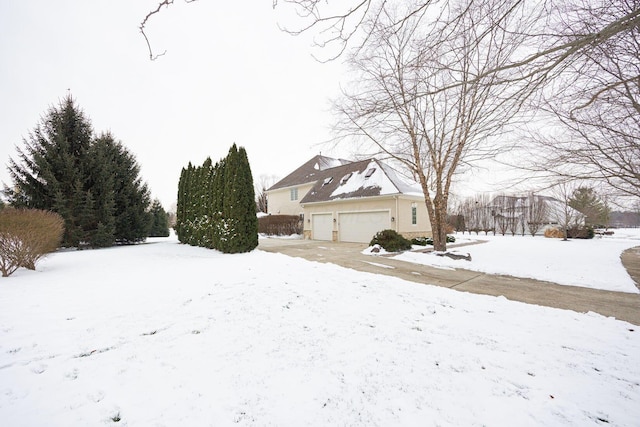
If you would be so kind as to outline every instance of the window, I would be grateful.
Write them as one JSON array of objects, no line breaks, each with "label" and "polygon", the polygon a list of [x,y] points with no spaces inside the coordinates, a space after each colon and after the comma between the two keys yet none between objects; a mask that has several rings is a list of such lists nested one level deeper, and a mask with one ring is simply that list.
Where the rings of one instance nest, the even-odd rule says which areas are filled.
[{"label": "window", "polygon": [[326,178],[325,178],[323,182],[323,186],[326,185],[327,185],[332,182],[333,178],[334,177],[328,177]]},{"label": "window", "polygon": [[411,208],[412,225],[416,225],[417,223],[417,207],[416,203],[412,203]]},{"label": "window", "polygon": [[344,185],[350,178],[352,176],[352,172],[347,174],[341,179],[340,185]]},{"label": "window", "polygon": [[365,176],[365,178],[367,178],[371,177],[376,170],[376,168],[370,168],[367,172]]},{"label": "window", "polygon": [[290,200],[293,201],[298,200],[298,190],[297,188],[293,188],[291,189],[290,190]]}]

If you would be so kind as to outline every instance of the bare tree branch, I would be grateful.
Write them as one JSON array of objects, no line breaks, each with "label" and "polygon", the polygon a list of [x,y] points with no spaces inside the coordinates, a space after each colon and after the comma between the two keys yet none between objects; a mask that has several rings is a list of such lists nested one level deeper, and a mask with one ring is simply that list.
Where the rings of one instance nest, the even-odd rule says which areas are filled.
[{"label": "bare tree branch", "polygon": [[[154,54],[152,48],[150,41],[146,33],[146,26],[148,22],[152,17],[160,12],[163,7],[167,8],[174,3],[174,0],[162,0],[158,5],[156,9],[151,11],[145,16],[140,25],[139,29],[145,40],[147,47],[149,55],[149,60],[153,61],[159,57],[166,55],[166,50],[159,54]],[[183,0],[187,3],[192,3],[198,0]]]}]

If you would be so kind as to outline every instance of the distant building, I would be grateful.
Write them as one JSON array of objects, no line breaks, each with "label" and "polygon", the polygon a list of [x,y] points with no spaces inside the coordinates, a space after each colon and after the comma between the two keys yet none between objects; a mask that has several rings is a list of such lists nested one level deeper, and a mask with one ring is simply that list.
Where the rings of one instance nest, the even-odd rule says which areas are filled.
[{"label": "distant building", "polygon": [[570,227],[585,225],[585,215],[567,205],[561,201],[552,197],[536,195],[522,196],[513,196],[501,195],[494,198],[487,207],[493,220],[493,224],[496,233],[505,234],[531,234],[531,230],[535,230],[535,234],[544,234],[545,230],[551,227],[561,228],[566,224]]}]

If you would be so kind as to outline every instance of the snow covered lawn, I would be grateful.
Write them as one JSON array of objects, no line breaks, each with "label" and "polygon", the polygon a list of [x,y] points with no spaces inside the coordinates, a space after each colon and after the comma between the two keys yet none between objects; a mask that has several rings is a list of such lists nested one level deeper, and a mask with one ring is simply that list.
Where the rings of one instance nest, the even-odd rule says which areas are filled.
[{"label": "snow covered lawn", "polygon": [[587,240],[573,239],[568,241],[546,238],[539,236],[505,236],[456,234],[456,243],[470,241],[486,241],[486,243],[455,248],[451,251],[470,254],[472,258],[470,262],[462,260],[455,260],[429,253],[406,252],[394,257],[400,260],[439,267],[453,268],[461,268],[493,274],[503,274],[549,281],[564,285],[569,285],[622,292],[635,293],[640,292],[623,266],[620,257],[622,251],[635,246],[640,246],[640,229],[615,230],[615,235]]},{"label": "snow covered lawn", "polygon": [[577,425],[637,426],[640,419],[640,330],[635,325],[594,314],[582,314],[458,292],[259,251],[238,255],[223,255],[214,251],[180,245],[170,238],[139,246],[53,254],[34,272],[23,270],[0,282],[0,424],[8,426],[210,426],[242,425],[253,426],[347,425],[351,426],[432,425],[452,426]]}]

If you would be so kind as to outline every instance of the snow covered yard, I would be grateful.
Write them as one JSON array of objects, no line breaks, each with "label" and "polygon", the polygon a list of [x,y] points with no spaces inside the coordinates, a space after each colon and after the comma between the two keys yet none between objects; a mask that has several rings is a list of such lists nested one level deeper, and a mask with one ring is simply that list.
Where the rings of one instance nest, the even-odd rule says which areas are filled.
[{"label": "snow covered yard", "polygon": [[566,241],[535,236],[505,236],[456,234],[456,243],[478,241],[486,241],[486,243],[455,248],[451,252],[469,253],[473,259],[469,262],[442,257],[431,253],[406,252],[394,257],[400,260],[438,267],[449,268],[461,268],[495,274],[502,274],[548,281],[560,284],[631,293],[640,293],[622,264],[620,256],[623,251],[631,247],[640,246],[640,229],[616,229],[614,235],[588,240],[573,239]]},{"label": "snow covered yard", "polygon": [[23,270],[0,282],[0,424],[10,426],[76,426],[101,425],[156,426],[253,425],[257,426],[342,425],[440,425],[444,426],[589,425],[637,426],[640,419],[640,331],[636,326],[610,318],[523,304],[499,298],[467,294],[260,251],[238,255],[223,255],[215,251],[180,245],[170,238],[139,246],[53,254],[34,272]]}]

